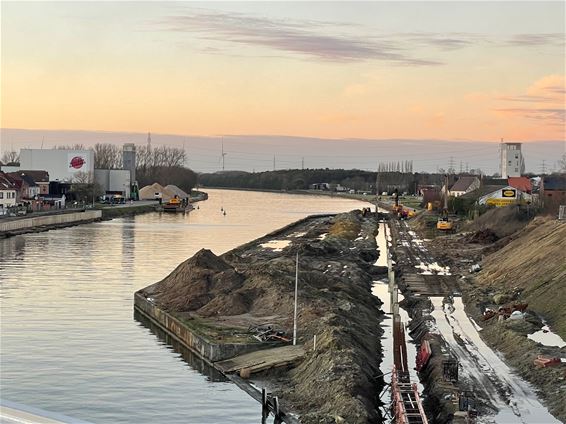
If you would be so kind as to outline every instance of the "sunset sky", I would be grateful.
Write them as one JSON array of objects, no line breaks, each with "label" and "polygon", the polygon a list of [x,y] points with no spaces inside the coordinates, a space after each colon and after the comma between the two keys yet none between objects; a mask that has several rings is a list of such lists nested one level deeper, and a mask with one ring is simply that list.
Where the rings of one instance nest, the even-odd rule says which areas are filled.
[{"label": "sunset sky", "polygon": [[564,2],[458,2],[91,2],[2,2],[1,128],[10,129],[81,130],[204,136],[233,135],[277,135],[331,139],[366,139],[467,140],[497,142],[501,138],[521,142],[565,139],[565,107]]}]

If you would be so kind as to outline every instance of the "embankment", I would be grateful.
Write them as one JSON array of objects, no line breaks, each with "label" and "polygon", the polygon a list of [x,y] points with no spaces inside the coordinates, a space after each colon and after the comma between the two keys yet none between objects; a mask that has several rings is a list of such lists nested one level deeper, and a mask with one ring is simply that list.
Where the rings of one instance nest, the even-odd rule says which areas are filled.
[{"label": "embankment", "polygon": [[11,219],[4,221],[0,221],[0,238],[8,237],[28,233],[46,231],[53,229],[67,227],[97,221],[103,218],[101,210],[82,210],[80,211],[68,211],[32,217],[24,217],[16,219]]},{"label": "embankment", "polygon": [[511,300],[517,297],[529,304],[529,309],[542,315],[562,338],[566,338],[566,223],[551,219],[537,218],[521,230],[515,233],[501,249],[490,255],[483,262],[483,270],[479,273],[477,281],[481,287],[496,290],[498,294]]},{"label": "embankment", "polygon": [[102,219],[107,220],[127,216],[131,216],[155,211],[156,205],[154,204],[146,204],[144,205],[121,206],[109,207],[105,207],[100,209],[102,213]]},{"label": "embankment", "polygon": [[[251,337],[249,327],[269,325],[282,331],[288,336],[293,335],[293,313],[296,257],[299,253],[298,316],[298,343],[303,345],[307,353],[297,366],[264,371],[251,377],[256,384],[265,387],[280,399],[283,407],[298,414],[303,423],[330,423],[341,422],[356,423],[381,422],[377,407],[380,388],[375,376],[379,375],[381,320],[380,301],[370,293],[377,254],[375,239],[377,220],[374,214],[363,216],[358,210],[347,214],[310,217],[217,257],[210,251],[202,250],[179,266],[163,280],[140,291],[135,295],[152,302],[159,309],[174,317],[188,329],[217,344],[263,345]],[[314,350],[314,336],[318,341]]]}]

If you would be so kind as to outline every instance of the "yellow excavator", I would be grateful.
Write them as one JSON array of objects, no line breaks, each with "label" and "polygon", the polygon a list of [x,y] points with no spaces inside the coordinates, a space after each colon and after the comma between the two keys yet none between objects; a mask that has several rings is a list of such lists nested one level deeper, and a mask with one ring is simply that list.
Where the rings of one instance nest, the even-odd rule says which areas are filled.
[{"label": "yellow excavator", "polygon": [[453,231],[453,222],[449,219],[448,214],[448,177],[449,176],[445,175],[445,191],[443,195],[444,201],[443,209],[439,218],[437,222],[437,227],[436,225],[437,230],[446,231]]}]

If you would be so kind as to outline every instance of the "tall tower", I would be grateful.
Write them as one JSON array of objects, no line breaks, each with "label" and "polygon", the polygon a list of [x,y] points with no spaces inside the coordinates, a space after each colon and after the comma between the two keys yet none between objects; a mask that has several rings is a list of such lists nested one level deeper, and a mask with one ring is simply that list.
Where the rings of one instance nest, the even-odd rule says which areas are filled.
[{"label": "tall tower", "polygon": [[506,179],[509,177],[518,177],[525,173],[525,168],[524,159],[522,155],[521,148],[522,143],[501,143],[500,148],[500,164],[501,178]]},{"label": "tall tower", "polygon": [[126,143],[123,147],[122,157],[123,161],[123,170],[130,170],[130,183],[133,184],[136,180],[135,170],[136,168],[136,148],[135,144],[131,143]]}]

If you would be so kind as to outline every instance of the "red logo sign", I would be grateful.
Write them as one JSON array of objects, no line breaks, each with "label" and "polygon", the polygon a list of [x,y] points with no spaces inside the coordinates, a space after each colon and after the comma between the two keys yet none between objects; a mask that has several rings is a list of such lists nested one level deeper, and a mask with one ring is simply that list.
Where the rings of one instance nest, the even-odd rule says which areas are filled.
[{"label": "red logo sign", "polygon": [[74,168],[75,169],[80,169],[85,163],[86,162],[85,159],[79,156],[76,156],[72,158],[70,162],[70,167]]}]

